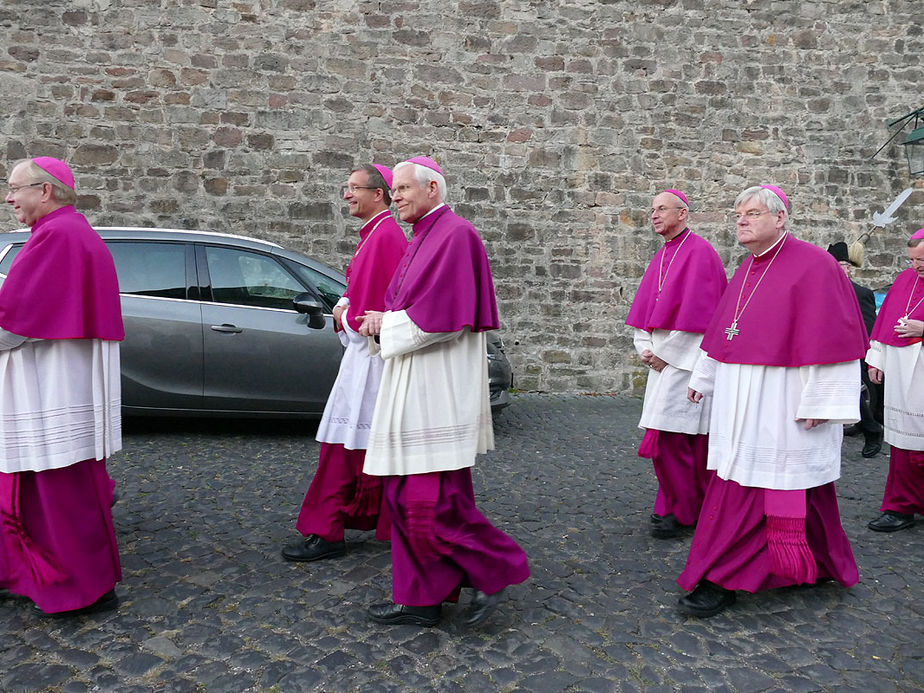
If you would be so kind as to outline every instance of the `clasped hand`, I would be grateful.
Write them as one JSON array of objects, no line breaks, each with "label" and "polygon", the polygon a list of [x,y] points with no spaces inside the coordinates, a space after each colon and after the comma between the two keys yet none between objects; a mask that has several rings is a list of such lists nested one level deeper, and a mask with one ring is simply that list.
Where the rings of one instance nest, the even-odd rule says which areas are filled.
[{"label": "clasped hand", "polygon": [[667,364],[667,362],[657,356],[649,349],[646,349],[642,352],[640,357],[644,365],[660,373]]},{"label": "clasped hand", "polygon": [[373,336],[381,334],[383,312],[379,311],[367,311],[357,319],[361,322],[359,333],[363,336]]},{"label": "clasped hand", "polygon": [[894,331],[899,337],[910,338],[924,336],[924,321],[913,319],[900,318],[894,327]]}]

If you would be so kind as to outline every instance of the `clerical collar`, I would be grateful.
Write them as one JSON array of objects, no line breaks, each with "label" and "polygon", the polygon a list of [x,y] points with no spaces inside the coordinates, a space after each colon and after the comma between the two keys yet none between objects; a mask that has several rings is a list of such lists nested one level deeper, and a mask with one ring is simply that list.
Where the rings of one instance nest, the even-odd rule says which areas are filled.
[{"label": "clerical collar", "polygon": [[372,227],[377,221],[381,221],[384,215],[390,214],[390,210],[387,208],[370,218],[369,220],[364,223],[360,230],[360,235],[365,230]]},{"label": "clerical collar", "polygon": [[435,212],[441,208],[447,206],[443,201],[436,206],[428,212],[416,220],[414,223],[418,223]]},{"label": "clerical collar", "polygon": [[786,236],[788,232],[784,231],[781,235],[776,242],[764,251],[759,254],[753,256],[757,258],[764,256],[776,247]]}]

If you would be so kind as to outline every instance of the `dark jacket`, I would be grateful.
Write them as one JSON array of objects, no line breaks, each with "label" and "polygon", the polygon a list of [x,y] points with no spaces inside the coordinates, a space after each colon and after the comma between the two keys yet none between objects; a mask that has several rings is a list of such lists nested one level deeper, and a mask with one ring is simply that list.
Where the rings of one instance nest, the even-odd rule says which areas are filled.
[{"label": "dark jacket", "polygon": [[864,323],[866,327],[868,334],[871,332],[876,319],[876,303],[873,291],[868,288],[851,281],[853,287],[860,307]]}]

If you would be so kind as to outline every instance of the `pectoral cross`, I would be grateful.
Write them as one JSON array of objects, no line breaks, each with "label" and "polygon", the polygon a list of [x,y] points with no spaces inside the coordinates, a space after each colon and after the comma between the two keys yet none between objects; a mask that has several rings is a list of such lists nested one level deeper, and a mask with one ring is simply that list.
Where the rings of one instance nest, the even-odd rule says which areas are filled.
[{"label": "pectoral cross", "polygon": [[727,335],[727,340],[730,341],[741,332],[737,328],[737,320],[734,320],[730,326],[724,330]]}]

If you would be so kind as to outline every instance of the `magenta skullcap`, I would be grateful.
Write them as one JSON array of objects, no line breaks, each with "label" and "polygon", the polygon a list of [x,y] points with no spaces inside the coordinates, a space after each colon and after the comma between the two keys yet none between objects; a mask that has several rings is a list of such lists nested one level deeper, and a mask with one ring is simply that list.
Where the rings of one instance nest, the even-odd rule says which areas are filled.
[{"label": "magenta skullcap", "polygon": [[778,196],[783,203],[785,208],[787,212],[790,210],[790,206],[787,195],[778,187],[772,185],[766,184],[759,187],[769,190]]},{"label": "magenta skullcap", "polygon": [[383,165],[373,164],[372,165],[381,175],[389,191],[392,187],[393,181],[393,175],[392,170]]},{"label": "magenta skullcap", "polygon": [[73,189],[75,184],[74,176],[71,170],[63,160],[50,157],[37,157],[32,159],[35,164],[68,187]]},{"label": "magenta skullcap", "polygon": [[921,228],[911,235],[910,239],[924,239],[924,228]]},{"label": "magenta skullcap", "polygon": [[681,200],[689,207],[689,203],[687,197],[681,191],[674,189],[667,189],[662,192],[670,193],[674,195]]},{"label": "magenta skullcap", "polygon": [[439,174],[444,175],[438,164],[430,158],[425,156],[418,156],[407,160],[408,162],[417,164],[433,170]]}]

